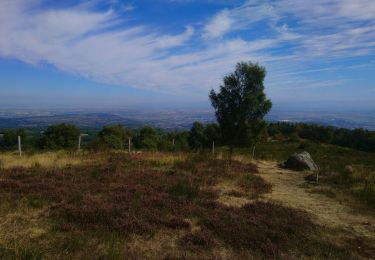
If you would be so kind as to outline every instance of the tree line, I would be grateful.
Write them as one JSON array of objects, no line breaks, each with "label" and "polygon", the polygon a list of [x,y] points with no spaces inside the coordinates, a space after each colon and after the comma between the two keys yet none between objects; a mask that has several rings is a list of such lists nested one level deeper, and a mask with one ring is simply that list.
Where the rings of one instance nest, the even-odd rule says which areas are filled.
[{"label": "tree line", "polygon": [[304,139],[319,143],[331,144],[355,149],[368,152],[375,152],[375,132],[360,128],[354,129],[339,128],[331,126],[326,126],[314,124],[298,123],[276,122],[278,123],[270,123],[267,128],[267,132],[270,137],[282,139],[286,137],[293,140]]},{"label": "tree line", "polygon": [[[112,149],[123,150],[128,150],[129,138],[132,149],[156,151],[184,151],[206,149],[211,149],[213,144],[216,146],[229,145],[223,136],[219,124],[214,123],[205,125],[199,122],[195,122],[189,131],[165,131],[148,126],[136,129],[132,128],[128,128],[121,125],[104,126],[101,130],[92,130],[82,131],[76,125],[62,124],[49,126],[45,131],[35,131],[23,129],[11,129],[2,131],[3,135],[0,141],[0,150],[17,150],[18,136],[21,136],[23,149],[36,150],[56,150],[63,149],[72,150],[77,149],[78,143],[78,138],[81,133],[89,133],[89,136],[83,138],[83,147],[87,149],[98,150]],[[260,140],[273,139],[298,141],[302,139],[308,140],[319,143],[332,144],[369,152],[375,152],[375,132],[362,129],[354,129],[354,130],[311,124],[278,122],[276,123],[268,123],[265,127],[265,131],[257,138]]]},{"label": "tree line", "polygon": [[0,149],[4,151],[9,150],[16,150],[18,143],[18,136],[20,136],[22,141],[22,148],[30,150],[58,150],[62,149],[69,150],[74,150],[78,148],[78,138],[83,132],[89,135],[82,138],[82,145],[85,149],[96,150],[104,150],[108,149],[115,150],[128,150],[130,141],[131,149],[155,151],[183,151],[203,149],[211,147],[213,141],[219,146],[221,138],[218,124],[210,124],[204,125],[195,121],[190,131],[165,131],[148,126],[136,129],[132,128],[128,128],[122,125],[117,125],[105,126],[100,130],[91,130],[83,131],[74,125],[66,124],[51,125],[43,131],[20,129],[10,129],[2,131],[3,135],[0,141]]}]

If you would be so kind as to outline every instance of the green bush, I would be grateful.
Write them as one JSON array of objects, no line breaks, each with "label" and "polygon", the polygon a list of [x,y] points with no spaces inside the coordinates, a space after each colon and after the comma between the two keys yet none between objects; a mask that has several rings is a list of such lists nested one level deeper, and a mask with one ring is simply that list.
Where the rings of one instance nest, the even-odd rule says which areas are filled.
[{"label": "green bush", "polygon": [[4,132],[4,134],[2,138],[0,138],[0,145],[1,149],[6,150],[10,150],[10,149],[14,150],[17,149],[18,143],[18,136],[20,136],[23,144],[25,140],[25,130],[23,129],[12,129]]},{"label": "green bush", "polygon": [[127,129],[122,125],[114,125],[112,126],[104,126],[102,130],[98,133],[99,139],[96,144],[97,148],[114,149],[124,149],[128,147],[129,136],[131,139],[134,135],[133,131]]},{"label": "green bush", "polygon": [[76,148],[78,144],[78,138],[80,134],[80,129],[74,125],[64,124],[60,124],[58,125],[53,125],[48,127],[41,138],[39,143],[41,148],[46,149],[69,149]]}]

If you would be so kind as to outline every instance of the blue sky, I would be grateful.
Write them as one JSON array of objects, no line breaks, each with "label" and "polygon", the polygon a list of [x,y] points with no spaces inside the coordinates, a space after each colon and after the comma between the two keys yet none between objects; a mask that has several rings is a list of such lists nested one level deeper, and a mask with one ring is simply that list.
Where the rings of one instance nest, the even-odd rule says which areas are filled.
[{"label": "blue sky", "polygon": [[41,0],[0,0],[0,107],[72,107],[111,108],[134,107],[179,107],[194,108],[209,107],[208,93],[211,88],[217,89],[225,75],[233,70],[236,63],[240,61],[258,62],[267,68],[266,91],[276,107],[297,107],[306,106],[322,109],[375,109],[375,0],[317,0],[313,1],[285,0],[266,1],[256,0],[213,1],[209,0],[145,0],[135,1],[121,0],[63,1]]}]

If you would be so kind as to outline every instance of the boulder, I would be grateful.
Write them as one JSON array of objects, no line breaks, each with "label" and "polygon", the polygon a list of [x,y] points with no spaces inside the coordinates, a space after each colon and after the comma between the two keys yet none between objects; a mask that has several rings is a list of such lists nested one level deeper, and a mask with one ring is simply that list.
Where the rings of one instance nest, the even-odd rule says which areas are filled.
[{"label": "boulder", "polygon": [[354,170],[353,166],[349,165],[346,165],[344,169],[347,174],[349,175],[353,175],[354,174]]},{"label": "boulder", "polygon": [[282,167],[298,171],[310,170],[311,171],[316,171],[319,169],[317,165],[313,160],[309,153],[305,151],[304,152],[292,154],[288,159],[288,160],[281,164]]}]

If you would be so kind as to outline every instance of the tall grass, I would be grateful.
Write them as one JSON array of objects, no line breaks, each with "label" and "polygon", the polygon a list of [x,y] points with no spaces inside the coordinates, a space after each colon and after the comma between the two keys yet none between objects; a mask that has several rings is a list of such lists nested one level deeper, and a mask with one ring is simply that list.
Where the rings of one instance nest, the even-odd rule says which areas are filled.
[{"label": "tall grass", "polygon": [[34,167],[64,167],[68,165],[78,165],[83,163],[87,159],[81,154],[63,151],[58,151],[56,152],[52,152],[34,153],[30,154],[24,153],[21,158],[17,153],[9,153],[11,152],[4,153],[0,153],[0,167],[4,168],[27,167],[25,168]]}]

